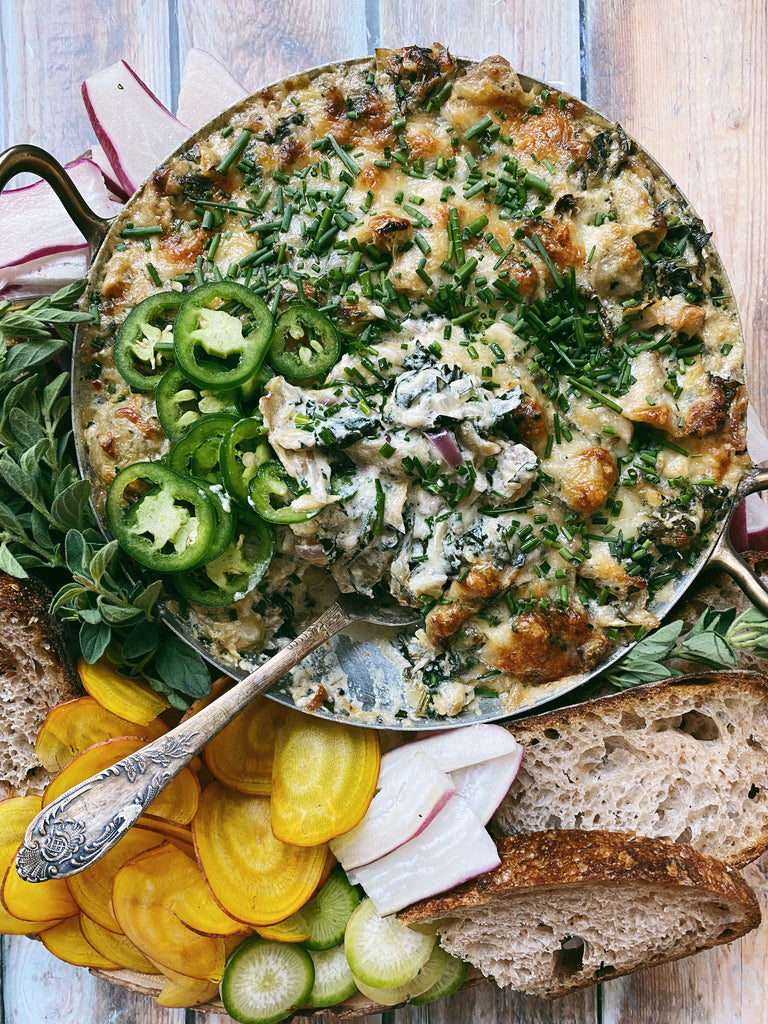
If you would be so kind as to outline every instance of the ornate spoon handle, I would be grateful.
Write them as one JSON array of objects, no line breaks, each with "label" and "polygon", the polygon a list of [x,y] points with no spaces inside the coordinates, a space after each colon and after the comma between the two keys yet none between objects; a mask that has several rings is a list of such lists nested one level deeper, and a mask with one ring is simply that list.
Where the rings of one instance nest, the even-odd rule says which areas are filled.
[{"label": "ornate spoon handle", "polygon": [[76,874],[96,862],[118,842],[165,786],[244,708],[311,652],[357,617],[334,603],[307,629],[276,655],[207,707],[166,734],[97,775],[74,787],[44,808],[28,827],[23,844],[16,858],[17,869],[22,878],[33,882]]}]

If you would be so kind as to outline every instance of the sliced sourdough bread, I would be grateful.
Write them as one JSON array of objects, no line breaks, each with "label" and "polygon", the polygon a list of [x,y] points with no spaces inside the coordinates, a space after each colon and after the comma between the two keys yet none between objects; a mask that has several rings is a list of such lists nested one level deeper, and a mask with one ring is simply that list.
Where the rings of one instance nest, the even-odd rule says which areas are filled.
[{"label": "sliced sourdough bread", "polygon": [[59,623],[48,611],[51,594],[41,582],[35,579],[19,580],[0,572],[0,797],[42,792],[50,776],[35,757],[34,746],[41,725],[51,708],[78,695],[76,676],[68,651],[65,636]]},{"label": "sliced sourdough bread", "polygon": [[744,866],[768,848],[768,677],[747,671],[710,673],[677,679],[597,699],[584,705],[541,714],[508,726],[526,751],[517,778],[491,821],[490,828],[495,837],[548,829],[599,829],[628,832],[686,843],[733,866]]},{"label": "sliced sourdough bread", "polygon": [[760,924],[760,910],[754,893],[735,870],[682,844],[603,831],[554,830],[503,838],[499,844],[501,867],[441,896],[418,903],[398,915],[406,923],[436,922],[442,947],[472,964],[499,984],[530,994],[553,998],[588,985],[679,958],[740,937]]}]

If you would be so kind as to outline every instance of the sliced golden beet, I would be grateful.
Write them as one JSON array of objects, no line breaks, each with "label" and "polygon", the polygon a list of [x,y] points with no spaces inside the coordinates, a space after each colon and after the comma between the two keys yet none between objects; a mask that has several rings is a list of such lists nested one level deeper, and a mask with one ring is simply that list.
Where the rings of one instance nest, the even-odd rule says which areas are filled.
[{"label": "sliced golden beet", "polygon": [[194,857],[194,842],[190,825],[184,825],[149,814],[142,814],[132,828],[147,830],[160,836],[179,846]]},{"label": "sliced golden beet", "polygon": [[128,721],[144,725],[148,724],[170,706],[163,697],[142,681],[119,674],[104,657],[91,666],[81,657],[77,664],[77,669],[85,690],[103,707]]},{"label": "sliced golden beet", "polygon": [[158,833],[136,827],[128,831],[107,854],[84,871],[69,877],[66,881],[74,899],[82,912],[103,928],[119,934],[122,930],[115,916],[112,903],[112,893],[114,878],[118,870],[127,862],[139,854],[159,845],[164,841],[164,837]]},{"label": "sliced golden beet", "polygon": [[275,838],[270,825],[270,802],[268,798],[238,793],[214,782],[203,792],[199,812],[192,824],[196,850],[207,881],[216,899],[229,914],[255,927],[273,924],[290,916],[312,896],[323,873],[327,849],[323,846],[301,848],[288,845]]},{"label": "sliced golden beet", "polygon": [[255,700],[206,745],[203,756],[208,769],[215,778],[226,785],[241,792],[256,795],[269,796],[271,791],[272,765],[276,728],[285,716],[285,711],[281,705],[264,697]]},{"label": "sliced golden beet", "polygon": [[162,968],[190,977],[215,982],[221,978],[226,957],[226,948],[222,938],[201,935],[185,926],[175,912],[176,904],[183,904],[188,875],[192,869],[200,876],[197,864],[169,842],[163,844],[138,855],[123,866],[115,876],[113,890],[113,905],[116,917],[123,931],[142,953]]},{"label": "sliced golden beet", "polygon": [[84,914],[80,915],[80,924],[83,934],[86,939],[96,951],[121,968],[148,974],[156,975],[160,973],[158,968],[140,952],[136,946],[123,934],[110,931],[89,918]]},{"label": "sliced golden beet", "polygon": [[[69,763],[47,787],[43,799],[43,806],[46,806],[70,789],[129,755],[139,752],[144,745],[142,741],[131,738],[117,738],[98,743],[83,751]],[[190,823],[197,809],[200,792],[200,787],[195,775],[189,768],[184,768],[149,806],[148,813],[182,824]]]},{"label": "sliced golden beet", "polygon": [[54,707],[47,716],[36,739],[35,752],[37,757],[48,771],[55,772],[61,770],[79,753],[98,742],[119,737],[135,737],[145,742],[151,741],[167,731],[166,725],[159,719],[154,719],[146,725],[135,724],[104,709],[93,696],[84,696]]},{"label": "sliced golden beet", "polygon": [[97,951],[85,937],[80,925],[79,915],[68,919],[42,933],[40,937],[46,948],[59,959],[71,965],[96,968],[104,970],[116,970],[120,966]]},{"label": "sliced golden beet", "polygon": [[167,866],[174,892],[172,904],[173,911],[182,923],[192,930],[204,935],[226,936],[243,935],[251,931],[242,921],[234,919],[221,908],[214,898],[195,857],[194,848],[186,852],[177,848],[177,852],[163,851],[164,862]]},{"label": "sliced golden beet", "polygon": [[218,983],[191,978],[163,969],[164,984],[155,1001],[160,1006],[170,1008],[185,1008],[208,1002],[218,994]]},{"label": "sliced golden beet", "polygon": [[2,902],[9,914],[15,917],[46,922],[55,919],[61,920],[79,914],[79,908],[73,899],[64,879],[52,879],[42,882],[30,882],[20,878],[13,859],[8,867],[3,881],[2,894]]},{"label": "sliced golden beet", "polygon": [[380,746],[376,730],[360,728],[292,712],[276,732],[272,782],[271,821],[275,836],[284,842],[301,846],[315,846],[350,830],[362,819],[374,795],[380,767]]},{"label": "sliced golden beet", "polygon": [[[41,809],[41,798],[36,796],[10,798],[0,802],[0,877],[4,878],[12,864],[29,824]],[[4,906],[0,906],[0,934],[35,934],[60,923],[62,919],[56,917],[42,921],[31,919],[27,916],[14,916]],[[48,882],[39,884],[47,886]]]}]

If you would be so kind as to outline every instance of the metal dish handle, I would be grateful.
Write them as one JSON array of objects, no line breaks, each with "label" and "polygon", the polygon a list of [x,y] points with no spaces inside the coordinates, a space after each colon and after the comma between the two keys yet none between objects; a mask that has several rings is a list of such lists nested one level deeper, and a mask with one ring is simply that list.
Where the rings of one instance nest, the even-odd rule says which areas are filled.
[{"label": "metal dish handle", "polygon": [[[718,568],[730,575],[752,603],[760,609],[764,614],[768,615],[768,588],[737,552],[732,545],[729,538],[730,517],[721,535],[707,562],[707,568]],[[739,497],[743,500],[747,495],[768,489],[768,468],[757,468],[743,481]]]},{"label": "metal dish handle", "polygon": [[2,191],[9,180],[19,173],[28,172],[38,175],[50,184],[74,223],[88,242],[91,260],[101,245],[113,220],[96,215],[87,204],[64,167],[50,154],[41,148],[31,145],[16,145],[4,151],[0,156],[0,191]]}]

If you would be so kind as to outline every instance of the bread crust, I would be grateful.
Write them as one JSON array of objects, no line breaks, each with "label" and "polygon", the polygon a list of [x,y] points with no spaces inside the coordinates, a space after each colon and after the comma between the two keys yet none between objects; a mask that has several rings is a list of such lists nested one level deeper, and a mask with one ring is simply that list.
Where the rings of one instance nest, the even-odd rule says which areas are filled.
[{"label": "bread crust", "polygon": [[699,853],[690,846],[626,833],[562,829],[527,833],[501,838],[497,844],[502,863],[497,869],[461,885],[447,894],[422,901],[405,910],[399,915],[404,922],[410,924],[446,916],[459,907],[482,905],[513,891],[548,890],[597,883],[617,884],[640,881],[698,888],[744,905],[749,930],[760,923],[760,909],[754,893],[737,871],[714,858]]},{"label": "bread crust", "polygon": [[[702,904],[716,901],[727,918],[717,930],[693,940],[684,936],[674,950],[657,953],[647,949],[641,962],[611,967],[611,978],[670,961],[737,939],[760,925],[761,915],[757,897],[736,870],[683,844],[612,831],[550,830],[503,838],[499,843],[500,867],[443,895],[424,900],[401,912],[398,917],[409,926],[427,921],[454,925],[458,918],[471,921],[472,909],[493,905],[494,909],[519,899],[537,898],[543,910],[563,898],[579,901],[579,892],[598,887],[623,893],[630,884],[638,892],[637,903],[642,906],[642,891],[665,891],[671,906],[679,894],[701,898]],[[582,977],[575,976],[534,991],[551,999],[600,980],[594,972]],[[606,933],[615,932],[621,923],[605,920]],[[451,951],[460,953],[454,940]]]}]

